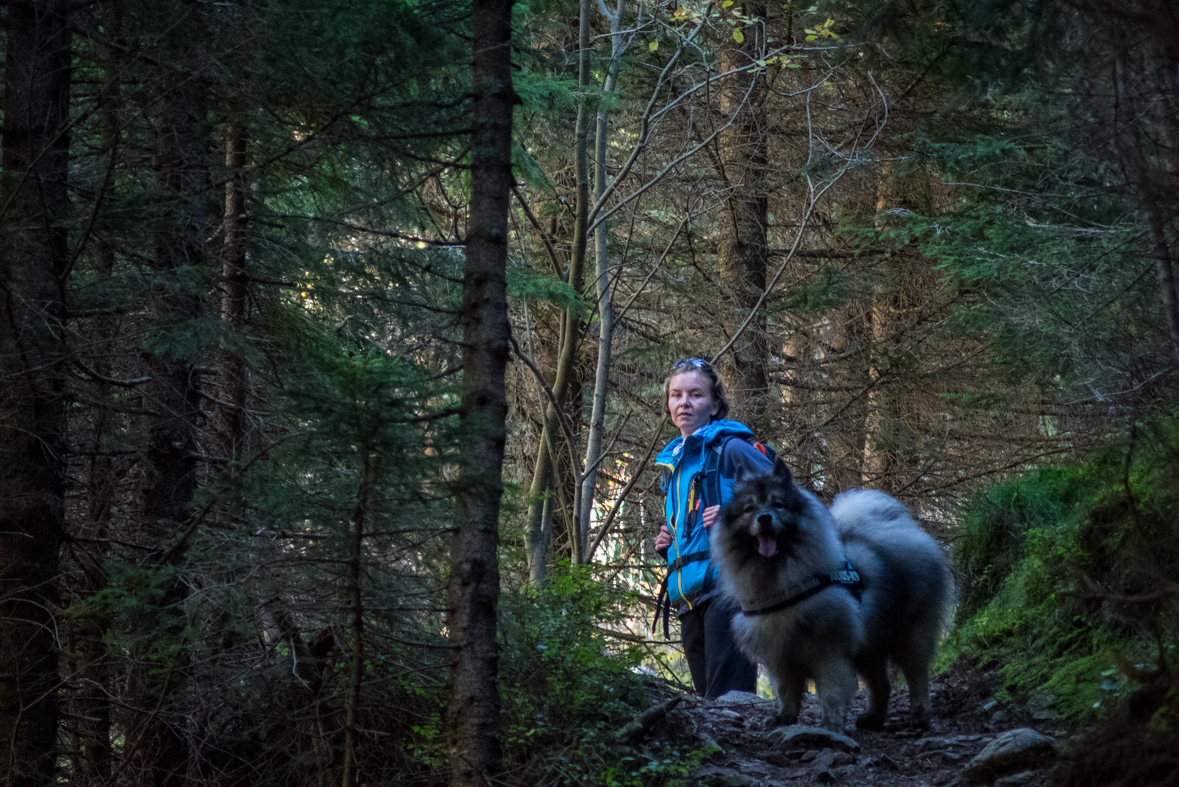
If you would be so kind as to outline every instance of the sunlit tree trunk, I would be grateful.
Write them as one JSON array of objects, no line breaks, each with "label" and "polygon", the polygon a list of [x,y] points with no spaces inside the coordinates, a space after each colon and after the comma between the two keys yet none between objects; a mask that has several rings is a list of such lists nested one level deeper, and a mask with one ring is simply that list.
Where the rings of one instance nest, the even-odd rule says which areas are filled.
[{"label": "sunlit tree trunk", "polygon": [[[560,428],[558,411],[551,402],[546,406],[544,423],[528,499],[526,542],[530,576],[532,583],[542,582],[545,574],[548,538],[544,526],[544,497],[554,491],[553,477],[555,469],[553,451],[560,451],[565,439]],[[588,219],[590,192],[588,169],[588,133],[590,110],[584,99],[578,109],[575,130],[576,201],[574,234],[567,280],[576,291],[581,291],[588,240]],[[581,339],[581,321],[578,308],[570,307],[562,316],[561,341],[555,378],[552,388],[557,404],[563,406],[573,376],[576,352]],[[580,0],[579,53],[579,87],[584,91],[589,86],[592,7],[590,0]]]},{"label": "sunlit tree trunk", "polygon": [[466,242],[462,310],[463,339],[462,440],[460,477],[455,487],[455,512],[447,606],[447,624],[450,638],[449,693],[446,721],[450,762],[450,787],[483,787],[494,782],[500,770],[497,616],[499,594],[498,531],[507,408],[505,377],[510,341],[506,293],[508,210],[513,177],[511,165],[512,111],[517,99],[511,82],[512,0],[475,0],[472,6],[473,94],[471,205]]},{"label": "sunlit tree trunk", "polygon": [[66,315],[65,286],[69,256],[67,242],[70,64],[69,0],[38,0],[8,3],[3,110],[3,153],[0,159],[0,299],[0,543],[0,786],[37,787],[54,783],[58,711],[58,606],[58,549],[63,529],[66,431],[62,361]]},{"label": "sunlit tree trunk", "polygon": [[[575,552],[581,563],[588,559],[586,548],[597,479],[597,464],[601,457],[609,379],[614,325],[614,317],[610,291],[607,224],[603,221],[597,228],[595,235],[595,267],[599,322],[598,350],[591,415],[586,449],[584,471],[577,518],[577,548]],[[606,165],[609,124],[607,111],[601,108],[596,116],[594,198],[596,203],[605,191],[607,176]],[[611,28],[611,58],[603,88],[604,94],[611,94],[615,91],[622,50],[622,16],[625,0],[618,0],[616,8],[609,20]]]}]

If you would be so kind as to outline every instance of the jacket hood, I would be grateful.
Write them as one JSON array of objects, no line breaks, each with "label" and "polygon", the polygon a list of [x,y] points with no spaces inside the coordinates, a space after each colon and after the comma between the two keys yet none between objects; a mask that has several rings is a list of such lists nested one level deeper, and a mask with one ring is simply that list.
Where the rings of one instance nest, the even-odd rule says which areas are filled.
[{"label": "jacket hood", "polygon": [[[687,440],[701,440],[706,447],[714,443],[719,439],[730,436],[735,436],[748,439],[753,437],[753,433],[747,426],[735,421],[721,419],[712,421],[691,435]],[[681,435],[670,442],[659,454],[656,460],[657,465],[674,470],[683,452],[685,438]]]}]

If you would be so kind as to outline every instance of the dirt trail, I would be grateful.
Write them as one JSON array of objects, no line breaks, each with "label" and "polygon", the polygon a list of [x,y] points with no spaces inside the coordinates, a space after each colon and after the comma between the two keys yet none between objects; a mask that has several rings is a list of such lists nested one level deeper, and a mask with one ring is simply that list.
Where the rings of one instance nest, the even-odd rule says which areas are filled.
[{"label": "dirt trail", "polygon": [[[1042,787],[1049,784],[1052,753],[1045,748],[1051,743],[1037,734],[1058,738],[1062,733],[1044,713],[1034,715],[1012,708],[987,707],[993,687],[983,678],[962,675],[937,678],[933,685],[934,722],[927,732],[903,727],[909,701],[904,688],[894,691],[889,722],[884,732],[849,729],[843,734],[852,741],[826,740],[824,733],[791,728],[793,735],[783,743],[783,733],[765,729],[766,720],[773,714],[774,704],[748,694],[734,694],[713,702],[685,696],[663,720],[649,725],[647,734],[633,746],[656,758],[665,750],[695,741],[698,748],[713,741],[719,749],[688,777],[688,783],[705,787],[764,787],[839,784],[873,787],[941,787],[948,785],[984,784],[999,787]],[[976,757],[996,739],[990,751],[1013,739],[1015,747],[1028,750],[1000,753],[994,769],[981,767]],[[818,727],[818,708],[814,697],[808,697],[798,725]],[[861,691],[853,706],[853,716],[865,710],[867,699]],[[655,693],[664,701],[677,695],[665,686]]]}]

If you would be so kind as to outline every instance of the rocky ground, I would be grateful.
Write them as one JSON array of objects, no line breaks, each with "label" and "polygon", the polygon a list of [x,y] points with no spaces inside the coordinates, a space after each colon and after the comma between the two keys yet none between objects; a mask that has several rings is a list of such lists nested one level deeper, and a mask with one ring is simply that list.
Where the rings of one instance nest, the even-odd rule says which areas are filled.
[{"label": "rocky ground", "polygon": [[[710,748],[714,753],[689,775],[688,783],[711,787],[765,787],[837,784],[878,787],[942,787],[946,785],[994,785],[998,787],[1041,787],[1050,783],[1050,771],[1062,732],[1053,721],[1051,711],[998,707],[989,696],[994,688],[979,676],[957,675],[936,680],[933,689],[934,719],[931,730],[908,729],[903,725],[909,702],[903,688],[893,693],[890,721],[884,732],[849,729],[841,736],[819,729],[816,699],[809,697],[797,726],[767,730],[765,726],[774,709],[773,703],[751,694],[734,693],[713,701],[677,694],[666,688],[655,690],[667,712],[654,711],[641,725],[623,734],[634,748],[648,757],[659,757],[661,751],[695,743],[695,748]],[[852,709],[855,716],[867,706],[862,692]]]}]

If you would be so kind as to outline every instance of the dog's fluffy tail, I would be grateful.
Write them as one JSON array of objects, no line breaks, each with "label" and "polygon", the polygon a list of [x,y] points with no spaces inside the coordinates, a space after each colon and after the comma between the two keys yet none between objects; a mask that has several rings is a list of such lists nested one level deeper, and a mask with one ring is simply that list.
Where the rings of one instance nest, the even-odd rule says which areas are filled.
[{"label": "dog's fluffy tail", "polygon": [[881,537],[885,532],[897,531],[904,532],[917,526],[906,507],[899,501],[887,494],[876,490],[855,489],[838,494],[829,509],[836,521],[840,532],[849,534],[861,532],[869,536]]},{"label": "dog's fluffy tail", "polygon": [[874,545],[923,573],[931,581],[931,588],[936,595],[937,615],[942,625],[946,623],[956,599],[956,587],[946,554],[936,541],[915,522],[908,510],[900,501],[881,491],[858,489],[838,494],[829,509],[836,522],[837,529],[842,542],[862,541]]}]

